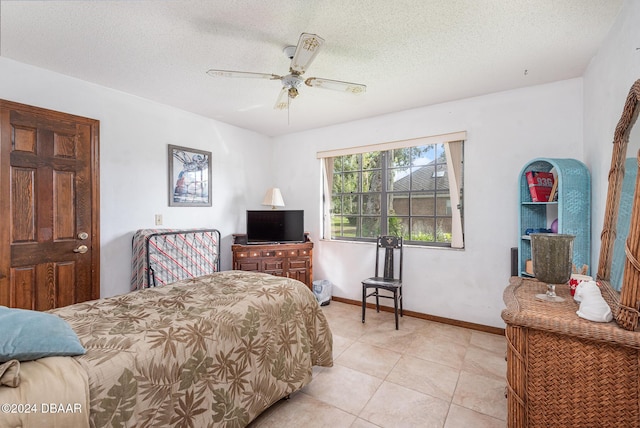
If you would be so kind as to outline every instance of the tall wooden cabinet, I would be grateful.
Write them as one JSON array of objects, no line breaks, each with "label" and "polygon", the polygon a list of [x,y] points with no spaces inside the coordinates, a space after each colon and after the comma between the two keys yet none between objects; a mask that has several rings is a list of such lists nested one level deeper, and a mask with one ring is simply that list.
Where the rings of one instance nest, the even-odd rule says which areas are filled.
[{"label": "tall wooden cabinet", "polygon": [[[533,276],[526,268],[527,260],[531,260],[531,240],[528,231],[540,229],[550,229],[552,222],[558,220],[558,233],[574,235],[575,239],[573,245],[573,263],[579,271],[585,265],[590,266],[591,195],[590,178],[589,171],[583,163],[574,159],[559,159],[539,158],[531,161],[522,168],[519,179],[519,241],[518,248],[519,276]],[[539,202],[533,203],[526,174],[531,171],[553,172],[557,181],[557,197],[555,201]]]},{"label": "tall wooden cabinet", "polygon": [[262,272],[278,276],[293,278],[304,283],[311,289],[313,280],[312,269],[312,260],[313,242],[298,243],[245,245],[237,244],[232,245],[233,263],[233,269],[247,271]]}]

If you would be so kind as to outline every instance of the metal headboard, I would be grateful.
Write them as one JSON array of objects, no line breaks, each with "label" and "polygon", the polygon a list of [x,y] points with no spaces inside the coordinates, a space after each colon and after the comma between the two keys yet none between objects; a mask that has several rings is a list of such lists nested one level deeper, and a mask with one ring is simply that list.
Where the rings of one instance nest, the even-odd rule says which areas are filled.
[{"label": "metal headboard", "polygon": [[147,280],[148,286],[161,286],[181,280],[205,275],[220,271],[220,232],[215,229],[193,229],[191,230],[182,230],[159,232],[148,235],[146,242]]}]

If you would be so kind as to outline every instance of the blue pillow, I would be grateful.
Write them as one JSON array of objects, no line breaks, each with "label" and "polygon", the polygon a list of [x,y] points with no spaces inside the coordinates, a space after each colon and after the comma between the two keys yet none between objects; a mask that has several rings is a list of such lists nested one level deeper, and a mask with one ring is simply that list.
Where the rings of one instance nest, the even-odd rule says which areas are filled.
[{"label": "blue pillow", "polygon": [[17,309],[0,306],[0,363],[15,359],[22,361],[27,361],[50,356],[66,356],[81,355],[86,352],[75,333],[67,322],[58,316],[48,313],[21,309]]}]

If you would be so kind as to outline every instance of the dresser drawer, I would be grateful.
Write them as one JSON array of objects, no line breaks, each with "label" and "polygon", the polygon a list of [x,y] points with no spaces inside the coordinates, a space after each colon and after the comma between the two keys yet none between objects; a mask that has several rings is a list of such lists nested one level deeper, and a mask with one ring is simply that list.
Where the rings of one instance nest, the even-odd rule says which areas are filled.
[{"label": "dresser drawer", "polygon": [[284,261],[280,259],[263,259],[261,264],[263,272],[264,271],[283,271],[284,265]]},{"label": "dresser drawer", "polygon": [[245,259],[240,259],[234,263],[234,269],[238,270],[259,272],[262,271],[260,261],[253,259],[247,258]]},{"label": "dresser drawer", "polygon": [[309,267],[309,258],[307,257],[297,257],[299,258],[291,259],[289,261],[289,268],[292,269],[305,269]]},{"label": "dresser drawer", "polygon": [[249,250],[247,251],[238,251],[234,252],[234,257],[238,258],[239,259],[248,258],[252,258],[261,257],[261,254],[262,255],[260,251],[253,250]]}]

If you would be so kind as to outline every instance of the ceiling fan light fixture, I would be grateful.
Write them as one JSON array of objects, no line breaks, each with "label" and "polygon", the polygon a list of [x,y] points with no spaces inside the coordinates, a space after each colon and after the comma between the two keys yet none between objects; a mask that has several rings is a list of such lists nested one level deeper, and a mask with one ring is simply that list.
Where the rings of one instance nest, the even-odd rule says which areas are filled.
[{"label": "ceiling fan light fixture", "polygon": [[284,87],[288,89],[293,88],[297,88],[302,84],[304,80],[297,74],[292,73],[283,77],[282,77],[281,81]]},{"label": "ceiling fan light fixture", "polygon": [[294,87],[288,89],[288,96],[293,99],[294,98],[296,98],[299,94],[298,89]]}]

